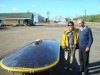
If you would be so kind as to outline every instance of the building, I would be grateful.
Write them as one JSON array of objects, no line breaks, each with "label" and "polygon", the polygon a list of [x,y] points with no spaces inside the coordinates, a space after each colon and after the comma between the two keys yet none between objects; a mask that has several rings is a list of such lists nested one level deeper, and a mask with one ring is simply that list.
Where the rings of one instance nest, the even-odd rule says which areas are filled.
[{"label": "building", "polygon": [[9,25],[26,25],[33,24],[34,20],[34,18],[33,13],[28,12],[26,13],[0,13],[0,24]]},{"label": "building", "polygon": [[45,20],[46,19],[42,16],[38,14],[34,14],[34,22],[37,23],[44,22]]}]

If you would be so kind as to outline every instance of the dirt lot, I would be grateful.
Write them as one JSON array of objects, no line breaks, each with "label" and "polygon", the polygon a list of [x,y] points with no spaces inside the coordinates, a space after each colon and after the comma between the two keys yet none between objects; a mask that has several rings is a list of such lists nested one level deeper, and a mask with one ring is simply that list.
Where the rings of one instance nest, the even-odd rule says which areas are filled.
[{"label": "dirt lot", "polygon": [[[12,27],[0,28],[0,58],[1,58],[14,51],[32,42],[37,39],[57,39],[61,40],[61,35],[62,37],[63,31],[67,28],[63,26],[62,27],[60,26],[56,27],[57,26],[31,26],[33,27],[24,26],[20,27],[22,26],[18,27]],[[94,27],[96,28],[92,28],[94,38],[94,42],[92,48],[91,47],[90,58],[90,75],[100,75],[100,60],[99,56],[100,52],[100,28],[96,27],[98,28]],[[9,72],[8,72],[0,68],[0,75],[12,75],[14,74]],[[76,59],[78,63],[78,51],[76,51]],[[16,74],[16,72],[14,75],[22,75],[20,74]],[[59,72],[57,73],[60,75]],[[63,75],[62,72],[61,74]]]},{"label": "dirt lot", "polygon": [[62,35],[63,31],[63,29],[66,29],[62,27],[60,28],[59,26],[58,28],[54,27],[49,27],[45,26],[47,27],[41,26],[36,26],[34,27],[9,27],[6,29],[4,29],[0,30],[0,37],[1,35],[0,40],[1,44],[0,45],[0,57],[4,56],[4,55],[9,53],[9,52],[19,48],[26,45],[27,44],[31,43],[32,42],[37,39],[60,39]]}]

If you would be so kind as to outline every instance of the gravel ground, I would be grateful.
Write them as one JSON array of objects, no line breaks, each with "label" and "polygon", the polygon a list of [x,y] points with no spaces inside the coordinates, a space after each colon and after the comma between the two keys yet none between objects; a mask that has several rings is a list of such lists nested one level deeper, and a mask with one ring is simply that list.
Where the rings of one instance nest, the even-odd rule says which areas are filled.
[{"label": "gravel ground", "polygon": [[[14,51],[15,51],[21,47],[22,47],[32,42],[37,39],[57,39],[61,40],[61,35],[62,37],[63,31],[67,28],[63,26],[61,27],[62,26],[55,27],[57,26],[34,26],[30,27],[26,26],[20,26],[18,27],[6,27],[0,28],[0,59],[5,56]],[[92,28],[94,38],[94,42],[91,49],[90,56],[90,68],[89,66],[90,75],[100,75],[100,57],[99,59],[100,49],[99,51],[100,47],[100,28],[96,27],[98,28],[94,27],[96,28]],[[76,66],[75,64],[79,64],[78,59],[78,49],[76,52],[76,62],[74,65],[75,69],[76,67],[75,71],[72,72],[68,71],[64,71],[62,67],[61,68],[62,62],[55,67],[54,66],[52,73],[51,71],[51,75],[65,75],[66,72],[67,75],[71,74],[69,75],[77,75],[75,74],[80,75],[76,73],[78,67],[79,69],[79,66],[78,65]],[[0,69],[0,75],[12,75],[14,74],[13,73],[6,71],[1,68]],[[41,73],[38,75],[46,75],[48,74]],[[19,73],[15,73],[14,75],[22,75]]]}]

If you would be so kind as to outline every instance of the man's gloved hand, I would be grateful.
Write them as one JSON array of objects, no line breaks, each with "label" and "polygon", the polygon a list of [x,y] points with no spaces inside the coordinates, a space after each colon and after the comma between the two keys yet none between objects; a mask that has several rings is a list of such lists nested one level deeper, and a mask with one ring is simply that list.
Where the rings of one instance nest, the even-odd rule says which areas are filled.
[{"label": "man's gloved hand", "polygon": [[67,51],[70,51],[70,49],[71,48],[67,47]]},{"label": "man's gloved hand", "polygon": [[70,48],[68,47],[64,47],[64,51],[70,51]]},{"label": "man's gloved hand", "polygon": [[70,47],[67,47],[67,51],[70,52],[71,52]]},{"label": "man's gloved hand", "polygon": [[64,51],[68,50],[67,49],[67,47],[63,47]]}]

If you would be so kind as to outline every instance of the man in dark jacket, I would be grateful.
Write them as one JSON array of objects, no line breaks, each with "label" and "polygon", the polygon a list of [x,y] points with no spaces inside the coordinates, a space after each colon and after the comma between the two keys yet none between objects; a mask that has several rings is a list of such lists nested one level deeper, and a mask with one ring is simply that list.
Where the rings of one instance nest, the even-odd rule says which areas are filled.
[{"label": "man in dark jacket", "polygon": [[84,72],[84,75],[88,75],[88,71],[89,59],[89,54],[91,46],[93,42],[93,38],[91,29],[89,27],[85,26],[85,24],[83,20],[79,20],[77,21],[79,28],[79,54],[80,68],[80,73]]}]

